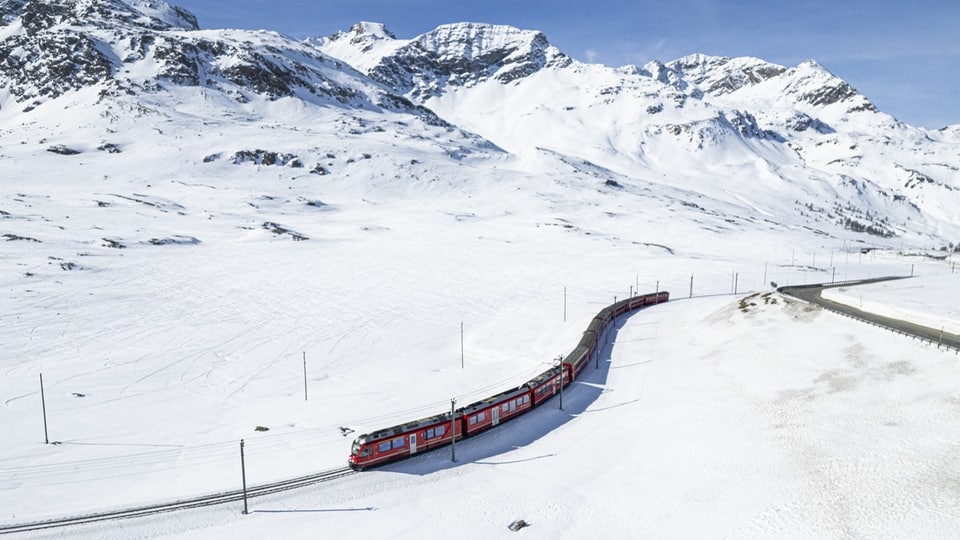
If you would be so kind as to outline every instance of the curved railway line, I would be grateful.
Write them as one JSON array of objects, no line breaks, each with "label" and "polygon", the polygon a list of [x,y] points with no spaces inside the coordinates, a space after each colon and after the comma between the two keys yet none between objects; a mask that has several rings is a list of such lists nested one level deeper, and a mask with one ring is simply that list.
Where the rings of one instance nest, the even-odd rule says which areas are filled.
[{"label": "curved railway line", "polygon": [[[142,517],[181,510],[197,508],[244,500],[244,490],[233,490],[169,502],[101,512],[9,525],[0,525],[0,534],[10,534],[113,520]],[[282,492],[332,480],[357,473],[348,467],[341,467],[312,474],[264,484],[248,487],[245,497],[252,498]]]}]

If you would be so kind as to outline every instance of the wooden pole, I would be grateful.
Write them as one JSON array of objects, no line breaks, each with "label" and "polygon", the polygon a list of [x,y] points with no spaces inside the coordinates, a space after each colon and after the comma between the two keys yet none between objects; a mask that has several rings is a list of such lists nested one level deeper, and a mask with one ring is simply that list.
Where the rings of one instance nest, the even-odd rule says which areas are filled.
[{"label": "wooden pole", "polygon": [[45,406],[45,399],[43,383],[42,374],[41,372],[40,377],[40,386],[42,406],[43,419],[45,440],[45,444],[49,444],[48,430],[47,423],[47,418]]},{"label": "wooden pole", "polygon": [[243,513],[244,515],[248,514],[247,487],[246,482],[245,469],[244,446],[244,440],[241,438],[240,445],[241,463],[243,495],[244,507]]}]

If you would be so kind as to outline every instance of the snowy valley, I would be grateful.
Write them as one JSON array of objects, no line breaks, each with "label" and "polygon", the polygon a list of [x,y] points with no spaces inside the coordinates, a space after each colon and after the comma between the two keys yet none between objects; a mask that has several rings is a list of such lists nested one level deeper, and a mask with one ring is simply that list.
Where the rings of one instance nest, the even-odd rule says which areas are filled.
[{"label": "snowy valley", "polygon": [[[237,536],[423,537],[453,531],[466,538],[514,537],[505,526],[521,517],[532,524],[520,533],[540,537],[954,537],[957,532],[955,433],[960,424],[956,355],[780,298],[771,285],[843,281],[883,275],[917,275],[903,287],[839,292],[873,307],[955,329],[960,320],[955,253],[960,244],[960,126],[930,130],[901,123],[813,60],[788,68],[756,59],[695,56],[613,68],[571,59],[538,31],[475,23],[450,24],[405,40],[374,22],[303,42],[271,31],[202,29],[192,13],[156,0],[10,0],[0,5],[0,260],[1,424],[7,429],[0,450],[0,526],[233,489],[239,485],[238,442],[246,440],[249,482],[260,483],[344,465],[353,435],[445,410],[522,383],[567,352],[600,308],[636,292],[670,291],[673,301],[623,320],[602,364],[571,388],[567,411],[547,407],[461,446],[455,465],[444,450],[305,490],[256,500],[250,517],[231,506],[35,534],[84,537]],[[44,444],[39,375],[43,375],[50,444]]]}]

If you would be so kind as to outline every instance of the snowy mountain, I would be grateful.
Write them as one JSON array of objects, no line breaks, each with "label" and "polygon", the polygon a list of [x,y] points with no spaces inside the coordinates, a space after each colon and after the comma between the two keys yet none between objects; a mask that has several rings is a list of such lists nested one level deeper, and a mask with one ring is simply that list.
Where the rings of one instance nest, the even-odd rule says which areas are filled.
[{"label": "snowy mountain", "polygon": [[[49,150],[70,152],[84,149],[70,138],[116,153],[135,144],[129,136],[133,124],[179,121],[205,138],[204,123],[240,127],[257,118],[282,131],[303,126],[300,115],[342,123],[306,146],[288,138],[247,148],[227,146],[209,136],[209,148],[192,157],[198,168],[224,157],[295,165],[325,175],[340,138],[365,132],[395,133],[395,145],[420,147],[427,140],[443,158],[510,153],[512,168],[542,170],[544,158],[562,169],[577,161],[616,185],[658,185],[714,200],[712,211],[740,218],[783,214],[784,202],[816,229],[842,227],[887,236],[919,235],[923,242],[942,242],[943,227],[954,228],[960,169],[951,129],[933,132],[905,125],[881,112],[855,89],[811,60],[791,69],[752,58],[726,58],[693,55],[670,62],[613,68],[576,61],[554,47],[541,32],[475,23],[448,24],[413,39],[399,39],[379,23],[362,23],[332,36],[299,42],[269,31],[200,30],[193,14],[159,1],[88,0],[16,1],[3,4],[0,61],[0,114],[8,135],[35,132]],[[72,135],[57,119],[64,108],[76,115]],[[156,125],[153,136],[169,142],[169,132]],[[138,134],[136,140],[146,147],[166,146],[151,143]],[[399,157],[395,169],[409,161]]]},{"label": "snowy mountain", "polygon": [[[730,58],[692,55],[671,62],[614,68],[577,62],[551,46],[542,33],[500,26],[471,24],[446,25],[410,40],[398,40],[380,26],[361,25],[316,42],[320,49],[353,65],[392,90],[434,110],[446,120],[482,135],[515,155],[545,149],[595,164],[626,176],[680,187],[733,203],[747,194],[765,213],[778,214],[784,201],[795,200],[812,209],[816,221],[832,221],[856,228],[863,226],[887,236],[900,235],[921,221],[947,218],[957,203],[960,165],[949,130],[934,132],[908,126],[883,113],[854,88],[811,60],[789,69],[754,58]],[[930,232],[941,228],[934,222],[921,226]]]}]

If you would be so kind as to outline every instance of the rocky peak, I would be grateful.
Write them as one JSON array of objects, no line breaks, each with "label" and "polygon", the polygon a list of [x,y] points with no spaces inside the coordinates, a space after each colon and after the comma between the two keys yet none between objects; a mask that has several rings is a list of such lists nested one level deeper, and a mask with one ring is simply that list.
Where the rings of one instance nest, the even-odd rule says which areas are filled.
[{"label": "rocky peak", "polygon": [[756,84],[777,76],[785,72],[787,68],[752,57],[740,57],[736,58],[712,56],[697,54],[681,58],[667,64],[667,66],[679,73],[706,93],[717,96],[732,93],[744,87]]},{"label": "rocky peak", "polygon": [[398,38],[381,23],[362,21],[352,26],[348,32],[339,32],[331,38],[345,38],[355,43],[359,42],[384,40],[388,39],[393,40]]},{"label": "rocky peak", "polygon": [[182,8],[172,6],[160,0],[14,0],[4,5],[2,15],[5,22],[13,21],[19,16],[26,32],[31,35],[60,26],[103,25],[125,24],[154,30],[171,29],[197,30],[198,26],[196,17]]},{"label": "rocky peak", "polygon": [[877,111],[876,107],[853,87],[813,60],[807,60],[783,73],[782,77],[787,81],[783,92],[788,95],[792,95],[798,103],[804,103],[819,107],[828,106],[840,103],[846,105],[846,112]]},{"label": "rocky peak", "polygon": [[522,30],[509,26],[469,23],[443,25],[406,43],[384,56],[368,71],[372,77],[398,91],[411,92],[418,97],[424,98],[437,93],[447,86],[468,86],[490,79],[506,83],[528,76],[546,67],[562,67],[570,64],[572,60],[550,44],[544,34],[536,31]]},{"label": "rocky peak", "polygon": [[645,64],[639,74],[652,78],[663,84],[674,88],[682,92],[688,88],[688,83],[684,80],[684,76],[683,72],[675,68],[669,66],[657,60]]},{"label": "rocky peak", "polygon": [[2,4],[5,18],[15,21],[0,40],[0,88],[9,89],[0,108],[16,102],[22,112],[28,112],[71,91],[96,87],[101,100],[161,91],[171,85],[210,88],[243,103],[261,97],[272,100],[290,97],[339,106],[394,110],[416,114],[435,124],[439,122],[431,113],[399,97],[385,93],[365,77],[333,61],[311,46],[274,33],[241,31],[196,32],[196,19],[189,13],[158,0],[16,0]]}]

